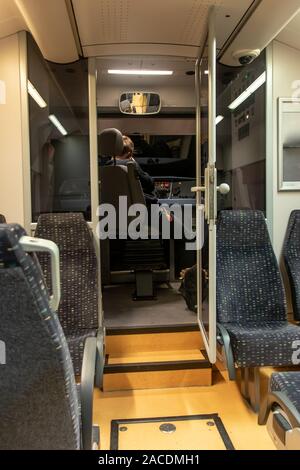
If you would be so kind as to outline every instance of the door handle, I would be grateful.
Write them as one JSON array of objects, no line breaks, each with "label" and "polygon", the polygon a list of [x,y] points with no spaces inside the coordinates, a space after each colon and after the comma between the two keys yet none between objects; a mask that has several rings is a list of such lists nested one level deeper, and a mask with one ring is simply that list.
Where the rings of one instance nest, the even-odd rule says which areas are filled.
[{"label": "door handle", "polygon": [[221,185],[217,187],[217,190],[220,194],[225,195],[229,194],[229,193],[231,190],[230,186],[226,183],[225,183],[221,184]]}]

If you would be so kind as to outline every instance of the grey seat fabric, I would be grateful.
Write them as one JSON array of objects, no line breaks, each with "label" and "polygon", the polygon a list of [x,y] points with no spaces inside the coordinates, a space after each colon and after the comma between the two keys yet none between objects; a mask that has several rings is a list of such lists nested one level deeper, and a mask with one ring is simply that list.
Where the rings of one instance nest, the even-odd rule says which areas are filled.
[{"label": "grey seat fabric", "polygon": [[219,216],[217,232],[217,320],[229,333],[235,363],[240,367],[271,366],[283,366],[292,365],[293,342],[300,339],[300,328],[287,322],[285,293],[278,265],[269,237],[263,213],[256,211],[223,211]]},{"label": "grey seat fabric", "polygon": [[81,444],[79,404],[73,368],[66,340],[57,316],[50,308],[48,294],[37,258],[24,252],[18,241],[26,232],[18,225],[0,225],[0,340],[5,346],[6,357],[5,364],[0,364],[0,449],[79,449]]},{"label": "grey seat fabric", "polygon": [[[68,343],[76,375],[80,375],[85,341],[87,337],[96,336],[99,324],[98,317],[98,272],[97,259],[91,234],[82,214],[72,213],[64,214],[44,214],[39,217],[35,234],[39,238],[51,240],[58,245],[60,251],[61,291],[62,292],[58,315]],[[51,287],[51,269],[49,256],[39,253],[39,259],[48,287]]]},{"label": "grey seat fabric", "polygon": [[283,372],[279,373],[272,374],[270,384],[270,391],[275,392],[280,392],[284,393],[293,404],[296,408],[300,414],[300,372]]},{"label": "grey seat fabric", "polygon": [[298,210],[292,212],[290,217],[283,249],[283,255],[287,271],[289,278],[292,296],[293,308],[294,316],[295,320],[300,321],[300,211]]},{"label": "grey seat fabric", "polygon": [[135,165],[133,164],[124,165],[106,166],[101,168],[101,204],[111,204],[117,210],[117,222],[119,219],[119,196],[127,197],[127,213],[129,207],[134,204],[146,204],[144,195],[141,184],[135,170]]}]

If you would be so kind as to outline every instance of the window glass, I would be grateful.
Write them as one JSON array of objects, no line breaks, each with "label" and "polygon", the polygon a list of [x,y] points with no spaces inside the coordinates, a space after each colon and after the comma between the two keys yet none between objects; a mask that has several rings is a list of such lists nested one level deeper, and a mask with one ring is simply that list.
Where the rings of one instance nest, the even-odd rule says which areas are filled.
[{"label": "window glass", "polygon": [[245,67],[228,67],[218,63],[217,94],[217,156],[218,184],[225,182],[231,186],[231,192],[225,196],[219,195],[219,209],[254,209],[266,211],[266,83],[265,52],[251,64]]},{"label": "window glass", "polygon": [[91,219],[90,172],[88,94],[88,79],[87,60],[82,59],[74,63],[65,65],[51,63],[44,60],[32,37],[28,34],[28,80],[30,131],[31,196],[32,202],[32,222],[36,222],[40,213],[59,212],[82,212],[87,220]]}]

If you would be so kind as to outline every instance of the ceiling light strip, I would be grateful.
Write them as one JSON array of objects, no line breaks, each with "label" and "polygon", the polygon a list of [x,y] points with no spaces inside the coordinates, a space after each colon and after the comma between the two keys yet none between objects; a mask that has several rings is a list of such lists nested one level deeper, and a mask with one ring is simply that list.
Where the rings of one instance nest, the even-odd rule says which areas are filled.
[{"label": "ceiling light strip", "polygon": [[256,91],[266,82],[266,72],[265,72],[259,76],[243,93],[239,96],[229,105],[229,109],[234,110],[237,108],[246,100]]},{"label": "ceiling light strip", "polygon": [[29,94],[40,107],[41,108],[45,108],[47,107],[47,103],[45,101],[33,85],[28,79],[27,86],[28,92]]},{"label": "ceiling light strip", "polygon": [[66,136],[68,133],[61,123],[60,122],[56,117],[56,116],[52,114],[53,115],[49,115],[49,119],[52,123],[59,131],[63,136]]},{"label": "ceiling light strip", "polygon": [[137,70],[116,70],[110,69],[109,71],[108,69],[108,74],[125,75],[129,75],[150,76],[168,76],[173,75],[173,71],[161,70],[143,70],[145,69]]}]

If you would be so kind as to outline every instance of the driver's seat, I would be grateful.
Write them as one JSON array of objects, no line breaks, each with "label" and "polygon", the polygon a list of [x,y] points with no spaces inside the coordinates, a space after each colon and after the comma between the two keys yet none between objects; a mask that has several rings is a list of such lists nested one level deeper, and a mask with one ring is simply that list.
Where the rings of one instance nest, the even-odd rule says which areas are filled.
[{"label": "driver's seat", "polygon": [[[136,300],[144,300],[153,299],[154,295],[153,278],[153,271],[156,270],[166,269],[167,265],[163,246],[160,240],[133,240],[125,239],[122,248],[122,259],[126,265],[126,269],[131,270],[135,272],[136,289],[133,298]],[[140,181],[136,171],[134,162],[126,165],[114,165],[101,167],[100,177],[101,181],[100,193],[101,195],[101,204],[110,204],[116,209],[117,232],[119,236],[121,228],[118,226],[119,216],[119,199],[122,195],[127,197],[127,213],[130,206],[136,204],[140,204],[146,207],[146,202]],[[106,129],[100,133],[100,154],[104,156],[115,157],[122,154],[124,145],[122,133],[116,129]],[[102,242],[102,279],[104,283],[110,284],[110,276],[111,240],[109,240],[109,250]],[[128,224],[135,218],[133,217],[128,217]]]}]

